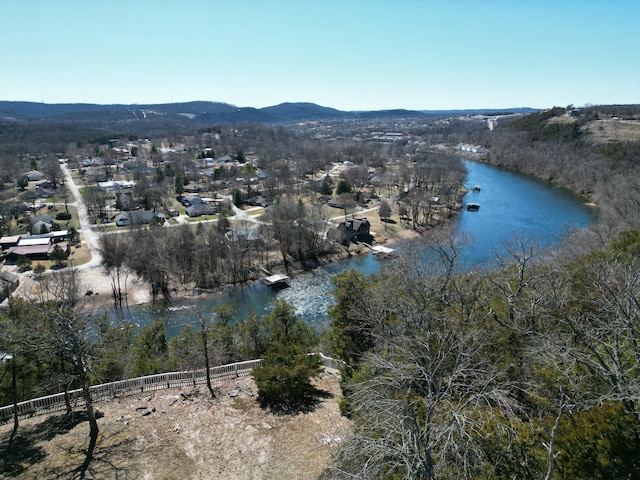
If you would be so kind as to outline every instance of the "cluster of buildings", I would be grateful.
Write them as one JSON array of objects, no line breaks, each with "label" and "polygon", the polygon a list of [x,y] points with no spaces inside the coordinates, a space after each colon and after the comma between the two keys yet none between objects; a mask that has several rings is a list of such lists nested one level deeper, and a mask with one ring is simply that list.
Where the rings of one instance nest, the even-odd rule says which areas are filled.
[{"label": "cluster of buildings", "polygon": [[69,241],[70,237],[68,230],[61,231],[53,231],[48,233],[31,235],[25,234],[0,237],[0,247],[2,250],[2,256],[5,260],[14,261],[21,257],[26,257],[35,260],[47,260],[57,244],[65,252],[69,253],[70,249]]},{"label": "cluster of buildings", "polygon": [[485,150],[482,146],[478,145],[466,144],[458,144],[455,148],[457,149],[455,150],[467,152],[476,153],[480,154],[485,152]]}]

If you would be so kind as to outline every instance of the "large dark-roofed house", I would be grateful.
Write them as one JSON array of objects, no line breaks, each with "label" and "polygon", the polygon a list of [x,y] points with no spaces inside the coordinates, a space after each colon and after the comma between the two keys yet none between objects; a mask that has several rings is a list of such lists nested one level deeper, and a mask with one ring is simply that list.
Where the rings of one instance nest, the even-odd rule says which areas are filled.
[{"label": "large dark-roofed house", "polygon": [[218,212],[214,205],[202,204],[196,204],[198,205],[193,205],[187,208],[186,207],[186,212],[189,217],[197,217],[205,215],[214,215]]},{"label": "large dark-roofed house", "polygon": [[341,243],[346,243],[357,237],[370,235],[370,223],[366,218],[354,219],[356,218],[340,223],[337,228],[332,229],[327,232],[327,237],[331,240]]}]

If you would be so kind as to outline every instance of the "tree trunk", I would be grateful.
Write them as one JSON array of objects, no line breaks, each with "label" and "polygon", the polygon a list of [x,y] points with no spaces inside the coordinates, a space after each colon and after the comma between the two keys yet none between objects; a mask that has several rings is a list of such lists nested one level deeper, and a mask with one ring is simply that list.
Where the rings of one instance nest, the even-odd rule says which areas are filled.
[{"label": "tree trunk", "polygon": [[210,368],[207,340],[206,326],[203,323],[202,328],[202,336],[203,346],[205,361],[206,377],[207,387],[212,397],[215,398],[215,393],[213,389],[211,381]]},{"label": "tree trunk", "polygon": [[[70,414],[72,412],[72,408],[69,394],[69,390],[71,385],[72,380],[70,379],[64,383],[64,397],[66,412],[66,414]],[[60,369],[62,375],[64,375],[65,364],[64,363],[64,358],[65,357],[61,356],[60,361]]]},{"label": "tree trunk", "polygon": [[78,354],[76,361],[76,366],[78,375],[81,381],[83,398],[85,402],[85,407],[90,427],[89,445],[87,449],[85,459],[80,469],[79,480],[84,480],[90,464],[92,460],[97,442],[99,431],[97,420],[92,400],[89,380],[86,373],[85,364],[81,354]]},{"label": "tree trunk", "polygon": [[16,371],[16,361],[15,356],[11,359],[12,367],[12,384],[13,406],[13,415],[14,423],[11,435],[9,441],[9,450],[19,427],[18,406],[17,376]]},{"label": "tree trunk", "polygon": [[90,439],[84,462],[83,462],[80,473],[80,480],[84,479],[89,466],[93,458],[93,456],[97,442],[99,431],[97,420],[92,402],[91,395],[87,384],[83,388],[83,394],[85,398],[86,407],[90,428]]}]

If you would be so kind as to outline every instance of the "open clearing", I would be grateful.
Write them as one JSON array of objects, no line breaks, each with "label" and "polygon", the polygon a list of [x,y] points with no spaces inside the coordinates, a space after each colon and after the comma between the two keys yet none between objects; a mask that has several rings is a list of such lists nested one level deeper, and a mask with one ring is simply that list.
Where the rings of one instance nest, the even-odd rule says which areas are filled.
[{"label": "open clearing", "polygon": [[[105,416],[99,420],[100,436],[90,477],[96,479],[184,479],[267,480],[314,479],[330,464],[331,453],[350,432],[350,422],[340,414],[338,406],[340,391],[337,371],[328,369],[315,382],[315,386],[326,393],[312,412],[295,415],[274,415],[261,409],[256,400],[257,391],[251,376],[216,384],[217,398],[211,399],[204,385],[197,389],[169,389],[125,397],[95,405]],[[7,455],[6,448],[12,425],[0,425],[0,479],[74,478],[73,472],[83,461],[83,450],[88,446],[88,424],[79,413],[70,418],[62,414],[22,419],[19,431],[20,454]]]},{"label": "open clearing", "polygon": [[604,143],[612,141],[628,141],[632,142],[640,140],[640,121],[636,120],[619,120],[607,119],[605,120],[595,120],[585,125],[584,129],[591,134],[591,139],[597,143]]}]

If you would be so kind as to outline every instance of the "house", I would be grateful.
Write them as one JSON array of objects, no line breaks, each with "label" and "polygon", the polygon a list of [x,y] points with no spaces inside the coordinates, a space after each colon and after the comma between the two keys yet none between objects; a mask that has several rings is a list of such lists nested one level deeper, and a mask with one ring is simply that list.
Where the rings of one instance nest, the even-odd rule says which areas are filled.
[{"label": "house", "polygon": [[183,189],[185,192],[192,193],[196,193],[205,190],[205,185],[192,181],[185,185],[184,185]]},{"label": "house", "polygon": [[17,246],[19,241],[25,235],[15,235],[11,236],[4,236],[0,238],[0,247],[3,251],[6,250],[11,247]]},{"label": "house", "polygon": [[346,221],[340,223],[337,228],[331,229],[327,232],[327,237],[331,240],[345,244],[357,237],[370,236],[370,222],[365,218],[361,218],[359,219],[353,219]]},{"label": "house", "polygon": [[51,232],[52,228],[53,222],[52,218],[46,215],[37,215],[30,218],[30,229],[31,233],[36,235],[38,234]]},{"label": "house", "polygon": [[250,198],[245,201],[246,204],[252,206],[260,206],[264,208],[265,207],[269,205],[269,203],[265,197],[261,195],[257,195]]},{"label": "house", "polygon": [[205,215],[213,215],[217,213],[216,207],[212,205],[202,204],[196,204],[186,208],[186,212],[189,217],[197,217]]},{"label": "house", "polygon": [[166,220],[166,216],[162,213],[149,210],[139,210],[126,213],[119,213],[114,219],[114,221],[118,227],[124,226],[150,224],[154,219],[160,224],[164,224]]},{"label": "house", "polygon": [[225,237],[228,241],[238,243],[252,243],[260,241],[263,238],[259,231],[255,228],[237,228],[229,231],[225,233]]},{"label": "house", "polygon": [[483,147],[478,145],[462,144],[458,144],[456,147],[457,150],[468,152],[477,153],[484,153],[485,151]]},{"label": "house", "polygon": [[27,172],[24,174],[30,182],[36,182],[44,179],[45,175],[41,172],[36,170],[32,170],[32,171]]},{"label": "house", "polygon": [[53,251],[53,244],[46,245],[42,245],[20,246],[12,247],[7,250],[5,254],[5,258],[10,261],[14,261],[21,257],[28,257],[32,259],[48,259],[49,254]]},{"label": "house", "polygon": [[102,159],[94,157],[95,158],[86,158],[82,160],[82,163],[83,167],[100,167],[104,165],[104,161]]},{"label": "house", "polygon": [[233,162],[233,158],[229,155],[224,155],[224,156],[219,158],[215,160],[215,163],[220,164],[230,163]]},{"label": "house", "polygon": [[185,196],[184,196],[181,201],[182,205],[186,207],[201,204],[203,203],[201,197],[198,196],[200,195],[194,194],[190,194]]},{"label": "house", "polygon": [[35,188],[44,189],[51,189],[55,188],[55,185],[50,180],[46,179],[42,179],[35,182]]},{"label": "house", "polygon": [[54,237],[45,235],[30,236],[32,237],[27,236],[20,239],[17,245],[6,250],[5,257],[9,260],[16,260],[20,257],[25,256],[34,259],[48,259],[49,255],[54,249],[57,244],[66,252],[69,253],[69,245],[65,243],[54,243]]},{"label": "house", "polygon": [[112,192],[119,191],[125,189],[130,189],[135,186],[135,182],[131,181],[116,181],[110,180],[112,181],[98,182],[98,189],[102,191],[108,192]]}]

